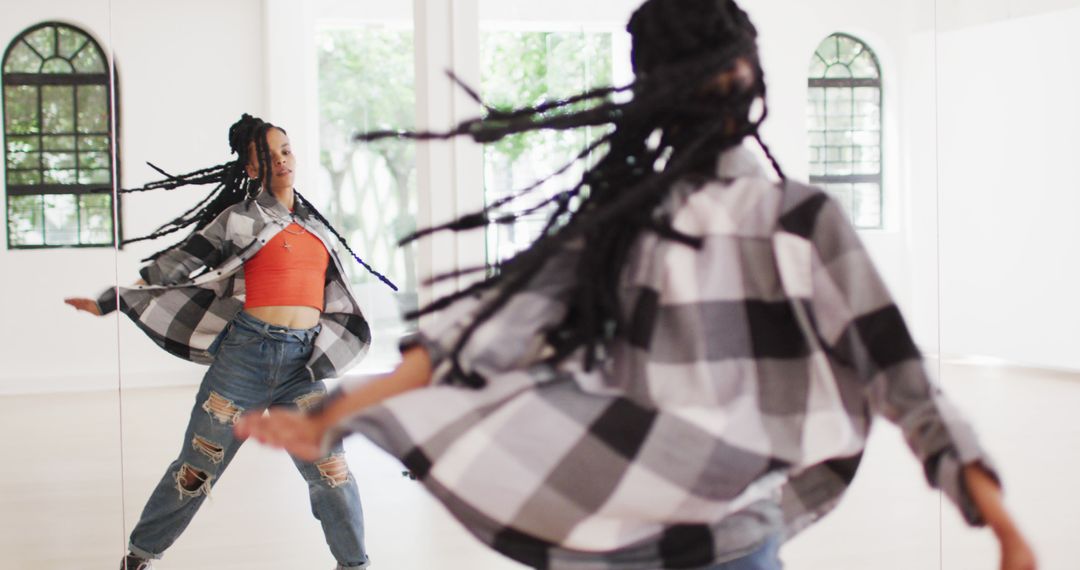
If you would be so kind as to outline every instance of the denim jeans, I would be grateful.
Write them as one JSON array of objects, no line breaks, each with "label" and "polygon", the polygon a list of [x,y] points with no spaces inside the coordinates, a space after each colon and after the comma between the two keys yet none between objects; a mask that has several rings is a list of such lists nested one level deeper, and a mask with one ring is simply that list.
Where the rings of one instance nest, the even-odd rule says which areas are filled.
[{"label": "denim jeans", "polygon": [[[275,406],[306,409],[327,393],[322,382],[312,382],[306,367],[318,329],[292,329],[270,325],[241,311],[209,348],[216,356],[203,380],[192,411],[180,454],[170,466],[150,497],[130,538],[130,550],[141,557],[157,559],[182,533],[243,442],[234,438],[233,425],[242,412]],[[368,560],[364,546],[363,516],[357,485],[344,460],[343,450],[340,444],[326,457],[312,463],[294,459],[294,463],[307,483],[314,516],[321,522],[326,540],[340,568],[360,568],[367,566]]]},{"label": "denim jeans", "polygon": [[782,570],[782,564],[778,555],[781,540],[777,534],[768,538],[759,548],[745,556],[710,567],[708,570]]}]

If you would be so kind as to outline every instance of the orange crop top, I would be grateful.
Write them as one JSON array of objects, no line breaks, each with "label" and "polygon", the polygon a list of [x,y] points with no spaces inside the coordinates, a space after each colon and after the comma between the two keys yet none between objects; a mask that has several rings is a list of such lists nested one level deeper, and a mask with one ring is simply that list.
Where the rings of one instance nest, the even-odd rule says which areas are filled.
[{"label": "orange crop top", "polygon": [[329,255],[322,241],[317,237],[294,222],[277,234],[243,265],[246,293],[244,308],[271,306],[308,306],[322,311],[324,307],[325,277],[329,261]]}]

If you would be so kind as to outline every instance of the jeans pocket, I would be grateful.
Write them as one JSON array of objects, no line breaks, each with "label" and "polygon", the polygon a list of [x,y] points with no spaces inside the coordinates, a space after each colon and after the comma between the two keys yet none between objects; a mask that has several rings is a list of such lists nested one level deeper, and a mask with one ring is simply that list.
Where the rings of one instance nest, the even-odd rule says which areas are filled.
[{"label": "jeans pocket", "polygon": [[230,321],[215,338],[207,348],[207,352],[212,356],[216,356],[224,339],[229,333],[232,327],[232,323]]}]

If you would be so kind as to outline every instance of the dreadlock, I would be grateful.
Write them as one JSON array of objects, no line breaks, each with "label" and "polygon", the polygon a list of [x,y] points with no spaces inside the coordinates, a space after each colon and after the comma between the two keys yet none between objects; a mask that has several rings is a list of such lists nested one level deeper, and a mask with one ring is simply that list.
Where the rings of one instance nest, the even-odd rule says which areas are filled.
[{"label": "dreadlock", "polygon": [[[146,235],[122,241],[122,245],[154,239],[175,233],[186,228],[192,228],[187,237],[204,228],[228,208],[246,199],[254,199],[264,186],[268,187],[273,175],[269,148],[266,135],[272,129],[287,132],[282,128],[245,113],[240,119],[230,127],[228,137],[230,149],[238,157],[226,163],[179,175],[171,175],[153,164],[147,164],[166,178],[136,188],[120,189],[121,193],[143,192],[161,189],[168,190],[186,186],[215,185],[209,194],[191,208]],[[355,260],[376,277],[396,291],[397,287],[387,278],[361,259],[351,248],[345,239],[313,205],[298,192],[294,192],[296,198],[330,231]],[[246,166],[251,160],[250,151],[253,146],[255,154],[258,175],[252,179],[247,178]],[[152,261],[179,246],[184,240],[146,257],[143,261]]]},{"label": "dreadlock", "polygon": [[[484,386],[484,379],[462,369],[458,356],[474,331],[528,284],[550,258],[572,241],[583,240],[587,245],[578,259],[566,317],[548,336],[555,350],[552,361],[559,361],[583,348],[586,367],[591,369],[609,341],[625,327],[616,296],[619,277],[637,237],[645,230],[696,248],[701,239],[678,232],[668,221],[654,214],[675,181],[714,178],[718,154],[751,136],[759,143],[781,179],[785,176],[757,131],[767,115],[764,78],[756,47],[757,32],[744,11],[732,0],[648,0],[632,15],[627,28],[632,37],[632,63],[636,79],[628,86],[596,89],[559,101],[508,111],[487,107],[485,116],[463,122],[446,132],[373,132],[355,136],[360,142],[389,137],[430,140],[466,135],[484,144],[510,135],[544,129],[564,130],[605,124],[613,129],[555,173],[517,193],[447,224],[417,232],[402,240],[402,244],[438,230],[456,231],[512,222],[536,207],[514,212],[511,204],[603,144],[608,149],[593,166],[586,168],[579,183],[542,203],[556,205],[544,231],[529,247],[504,263],[497,274],[460,291],[439,298],[409,315],[413,317],[437,311],[462,298],[490,290],[490,295],[451,351],[452,379],[474,387]],[[431,281],[452,278],[478,269],[472,268],[433,277]],[[631,92],[631,100],[616,103],[613,94]],[[466,93],[483,104],[473,90],[466,88]]]}]

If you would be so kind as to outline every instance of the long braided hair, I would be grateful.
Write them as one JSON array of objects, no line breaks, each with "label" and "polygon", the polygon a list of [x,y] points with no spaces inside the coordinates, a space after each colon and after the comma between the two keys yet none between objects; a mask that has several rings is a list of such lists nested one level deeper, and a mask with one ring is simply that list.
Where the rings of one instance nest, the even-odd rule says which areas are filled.
[{"label": "long braided hair", "polygon": [[[254,199],[264,186],[268,187],[273,175],[269,148],[266,135],[272,128],[287,133],[282,128],[245,113],[240,119],[230,127],[228,136],[230,149],[238,158],[222,164],[179,175],[172,175],[152,164],[147,164],[166,178],[136,188],[120,189],[121,193],[143,192],[162,189],[171,190],[186,186],[215,185],[209,194],[189,209],[146,235],[124,240],[121,245],[155,239],[191,228],[185,239],[208,225],[229,207],[247,199]],[[397,287],[386,277],[374,269],[355,253],[344,238],[316,208],[300,192],[294,191],[295,196],[336,238],[355,260],[376,277],[396,291]],[[254,147],[257,170],[257,177],[249,179],[246,172],[246,166],[251,161],[250,150]],[[182,240],[177,244],[164,248],[141,261],[152,261],[182,244]]]},{"label": "long braided hair", "polygon": [[[587,244],[577,262],[566,318],[548,334],[556,362],[584,348],[585,367],[592,368],[607,343],[625,327],[616,294],[619,277],[637,237],[645,230],[696,248],[701,240],[681,233],[654,214],[675,181],[714,177],[719,154],[750,137],[756,138],[782,180],[783,172],[757,133],[767,114],[765,85],[756,47],[757,32],[744,11],[732,0],[648,0],[632,15],[627,28],[632,37],[631,59],[636,78],[630,85],[592,90],[561,100],[509,111],[487,107],[483,117],[463,122],[446,132],[372,132],[355,136],[360,142],[395,136],[427,141],[465,135],[485,144],[513,134],[543,129],[573,129],[586,126],[611,125],[610,131],[555,173],[514,194],[446,224],[425,229],[403,239],[402,244],[442,229],[456,231],[514,222],[519,217],[553,203],[554,209],[543,232],[529,247],[504,263],[498,273],[461,291],[441,297],[412,313],[413,317],[437,311],[465,297],[487,291],[485,303],[451,350],[452,381],[480,388],[486,380],[462,368],[458,356],[473,332],[534,278],[550,258],[574,240]],[[514,211],[513,202],[606,144],[606,153],[571,187],[528,209]],[[472,272],[478,267],[433,277],[434,282]],[[630,101],[615,102],[617,93],[631,93]],[[468,94],[482,104],[476,92],[462,85]]]}]

